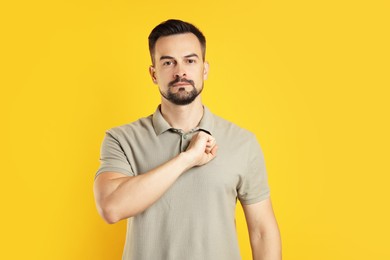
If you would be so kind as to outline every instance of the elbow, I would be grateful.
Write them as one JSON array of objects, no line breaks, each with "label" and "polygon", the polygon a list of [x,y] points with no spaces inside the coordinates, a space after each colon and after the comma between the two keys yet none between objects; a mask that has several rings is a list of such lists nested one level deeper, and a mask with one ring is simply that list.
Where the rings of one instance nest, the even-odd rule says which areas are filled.
[{"label": "elbow", "polygon": [[102,203],[98,208],[99,213],[105,221],[109,224],[114,224],[118,222],[123,219],[133,217],[138,214],[138,212],[129,208],[126,209],[126,212],[123,211],[121,207],[114,203]]},{"label": "elbow", "polygon": [[109,212],[103,212],[102,217],[106,223],[110,224],[114,224],[118,222],[120,219],[113,214]]},{"label": "elbow", "polygon": [[142,212],[143,212],[144,208],[140,207],[138,204],[133,201],[127,201],[119,200],[111,196],[96,196],[95,199],[96,207],[100,216],[104,219],[103,220],[109,224],[114,224],[120,221],[120,220],[130,218],[135,216]]},{"label": "elbow", "polygon": [[99,213],[106,223],[110,224],[114,224],[120,221],[121,219],[118,213],[118,210],[112,205],[101,205],[99,208]]},{"label": "elbow", "polygon": [[265,236],[264,232],[262,232],[259,230],[255,230],[250,233],[250,239],[251,243],[255,243],[254,244],[261,242],[264,238],[264,234]]},{"label": "elbow", "polygon": [[271,241],[278,240],[280,236],[278,230],[256,230],[250,233],[250,239],[251,243],[255,244],[259,243],[263,243],[265,241]]}]

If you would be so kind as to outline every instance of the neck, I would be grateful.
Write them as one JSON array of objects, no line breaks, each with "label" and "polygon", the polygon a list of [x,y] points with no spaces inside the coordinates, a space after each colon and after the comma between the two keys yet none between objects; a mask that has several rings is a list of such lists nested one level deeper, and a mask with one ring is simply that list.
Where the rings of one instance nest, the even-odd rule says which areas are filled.
[{"label": "neck", "polygon": [[187,132],[197,127],[200,121],[203,116],[203,106],[200,99],[199,95],[191,104],[186,105],[182,106],[183,105],[177,105],[173,104],[166,100],[162,100],[161,105],[161,112],[165,120],[174,128],[184,130],[182,131]]}]

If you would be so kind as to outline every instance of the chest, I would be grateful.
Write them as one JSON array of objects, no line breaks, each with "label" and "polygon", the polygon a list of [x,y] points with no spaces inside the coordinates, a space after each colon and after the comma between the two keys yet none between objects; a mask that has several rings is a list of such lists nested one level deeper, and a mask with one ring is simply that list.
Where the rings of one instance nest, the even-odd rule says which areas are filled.
[{"label": "chest", "polygon": [[[199,167],[195,167],[182,174],[166,195],[168,198],[170,193],[175,194],[175,197],[191,196],[202,197],[204,193],[206,198],[210,198],[210,196],[228,196],[235,199],[237,194],[237,189],[240,183],[241,177],[247,168],[246,151],[242,145],[236,143],[232,140],[217,137],[219,149],[216,158],[204,165]],[[152,137],[154,136],[144,137],[140,136],[134,144],[134,142],[125,147],[127,157],[132,168],[135,174],[139,175],[149,171],[166,162],[176,156],[181,152],[186,150],[194,133],[185,134],[174,132],[168,133],[164,136]]]}]

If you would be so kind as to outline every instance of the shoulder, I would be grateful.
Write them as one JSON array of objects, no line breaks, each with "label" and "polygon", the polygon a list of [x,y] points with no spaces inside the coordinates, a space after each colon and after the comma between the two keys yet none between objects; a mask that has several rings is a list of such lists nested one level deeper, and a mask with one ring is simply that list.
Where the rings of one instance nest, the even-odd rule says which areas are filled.
[{"label": "shoulder", "polygon": [[214,129],[215,134],[220,136],[224,138],[233,138],[237,140],[237,138],[240,142],[247,141],[254,141],[256,140],[256,136],[250,131],[240,126],[217,115],[213,115],[214,119]]},{"label": "shoulder", "polygon": [[106,134],[110,135],[115,138],[118,139],[126,138],[127,139],[135,136],[142,135],[151,131],[154,131],[152,120],[152,115],[145,117],[124,125],[114,127],[106,131]]},{"label": "shoulder", "polygon": [[214,126],[213,133],[214,134],[219,147],[218,153],[220,158],[228,158],[224,161],[229,160],[236,162],[239,161],[245,164],[241,168],[246,169],[252,165],[265,165],[262,163],[263,159],[263,155],[262,150],[255,134],[252,132],[238,125],[219,116],[214,115]]}]

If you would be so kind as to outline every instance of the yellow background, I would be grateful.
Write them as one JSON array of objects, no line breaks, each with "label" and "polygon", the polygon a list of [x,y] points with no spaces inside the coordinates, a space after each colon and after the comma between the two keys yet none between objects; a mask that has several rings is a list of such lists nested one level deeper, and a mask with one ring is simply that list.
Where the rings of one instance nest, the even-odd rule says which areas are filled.
[{"label": "yellow background", "polygon": [[[389,242],[390,227],[389,198],[390,169],[389,164],[389,68],[389,1],[285,1],[144,1],[37,1],[2,1],[0,5],[0,49],[1,173],[0,203],[1,242],[0,259],[120,259],[125,235],[125,221],[114,225],[105,224],[96,212],[92,191],[94,174],[98,167],[100,146],[105,130],[153,113],[159,101],[159,94],[148,75],[149,58],[147,37],[151,29],[160,22],[169,18],[178,18],[192,22],[201,28],[208,40],[207,57],[211,65],[210,76],[206,83],[203,100],[213,112],[256,133],[265,154],[274,207],[282,234],[284,259],[301,260],[390,259]],[[243,260],[251,258],[242,210],[238,206],[237,223]]]}]

